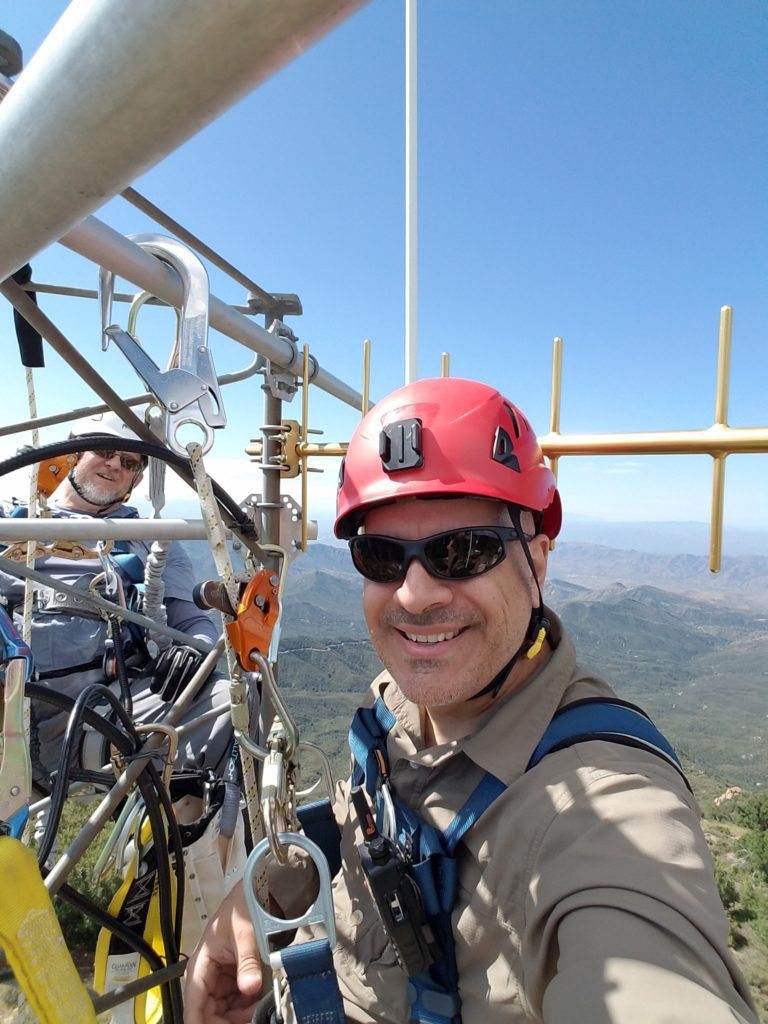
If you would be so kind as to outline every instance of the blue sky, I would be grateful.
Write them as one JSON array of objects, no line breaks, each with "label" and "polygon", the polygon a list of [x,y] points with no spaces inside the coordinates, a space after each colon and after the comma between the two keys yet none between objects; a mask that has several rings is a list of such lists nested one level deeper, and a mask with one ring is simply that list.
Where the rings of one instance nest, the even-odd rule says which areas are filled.
[{"label": "blue sky", "polygon": [[[421,0],[419,11],[419,76],[420,376],[439,375],[441,351],[450,352],[452,374],[491,382],[526,410],[540,433],[548,431],[552,337],[565,340],[561,428],[563,432],[703,429],[714,421],[719,306],[734,306],[730,425],[766,426],[765,382],[768,371],[768,199],[766,195],[768,75],[765,58],[768,6],[763,1],[575,0]],[[291,324],[329,371],[360,388],[362,339],[373,340],[372,393],[378,397],[402,383],[404,372],[404,11],[400,0],[376,0],[133,184],[268,290],[299,293],[305,313]],[[631,520],[707,520],[709,513],[712,462],[705,457],[563,459],[559,475],[567,514]],[[260,485],[241,452],[260,424],[260,393],[253,384],[223,394],[231,423],[212,451],[215,471],[239,498]],[[96,303],[44,297],[41,306],[123,394],[140,391],[118,354],[101,355]],[[726,487],[726,525],[764,528],[768,518],[768,455],[729,457]],[[67,4],[53,0],[5,0],[0,25],[21,42],[28,60]],[[89,402],[88,391],[53,357],[36,377],[41,415]],[[95,288],[95,266],[55,244],[32,260],[36,279]],[[325,429],[325,440],[347,440],[356,414],[313,390],[310,425]],[[160,363],[170,350],[172,323],[168,310],[142,312],[138,332]],[[119,198],[96,214],[123,233],[155,229],[152,223]],[[311,514],[326,519],[336,477],[336,465],[317,461],[326,475],[311,477]],[[214,333],[210,342],[219,373],[246,364],[248,352]],[[5,420],[26,418],[22,373],[13,364]],[[212,291],[227,301],[242,302],[240,287],[211,270]],[[0,307],[0,335],[8,352],[15,348],[8,308]],[[285,414],[300,419],[298,401]],[[0,437],[5,453],[16,443]]]}]

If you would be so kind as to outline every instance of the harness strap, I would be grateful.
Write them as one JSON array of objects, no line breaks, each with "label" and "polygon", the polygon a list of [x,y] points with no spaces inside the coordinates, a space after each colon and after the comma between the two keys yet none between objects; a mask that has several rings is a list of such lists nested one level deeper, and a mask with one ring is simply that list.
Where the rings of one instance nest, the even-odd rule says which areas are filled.
[{"label": "harness strap", "polygon": [[327,861],[331,877],[335,877],[341,866],[341,856],[340,852],[341,834],[339,826],[333,814],[331,801],[327,798],[302,805],[297,809],[297,814],[302,830],[306,836],[320,848]]},{"label": "harness strap", "polygon": [[288,947],[282,951],[282,965],[286,973],[297,1020],[313,1024],[345,1024],[343,1005],[337,983],[331,948],[327,938],[304,943],[297,947]]},{"label": "harness strap", "polygon": [[585,698],[568,705],[557,712],[529,760],[526,771],[537,765],[542,758],[560,749],[582,742],[598,739],[644,749],[662,758],[680,774],[690,791],[690,786],[675,750],[642,709],[633,704],[614,698]]},{"label": "harness strap", "polygon": [[[505,783],[487,772],[448,827],[441,832],[422,819],[392,792],[389,801],[394,807],[396,838],[410,858],[409,873],[418,886],[425,910],[442,955],[426,970],[409,978],[410,1020],[416,1024],[461,1024],[459,981],[451,919],[457,884],[456,850],[462,838],[506,788]],[[526,771],[532,769],[547,755],[576,743],[597,739],[639,747],[660,757],[677,770],[688,784],[674,749],[640,708],[619,699],[596,697],[574,702],[556,713],[528,762]],[[386,748],[387,736],[397,720],[380,697],[371,708],[358,709],[350,729],[349,742],[353,757],[352,784],[363,785],[376,805],[378,819],[383,817],[383,790],[388,791],[389,767]]]}]

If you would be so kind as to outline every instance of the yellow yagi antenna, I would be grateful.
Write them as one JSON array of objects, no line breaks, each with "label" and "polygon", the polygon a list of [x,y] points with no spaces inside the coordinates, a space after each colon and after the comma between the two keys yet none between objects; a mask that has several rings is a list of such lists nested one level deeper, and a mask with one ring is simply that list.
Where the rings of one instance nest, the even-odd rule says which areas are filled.
[{"label": "yellow yagi antenna", "polygon": [[734,428],[728,426],[727,419],[732,323],[732,307],[723,305],[720,312],[719,348],[716,393],[715,422],[707,429],[683,431],[564,435],[559,432],[562,361],[562,338],[554,339],[551,427],[550,433],[539,439],[542,450],[549,459],[555,473],[559,457],[567,455],[666,454],[708,454],[714,462],[711,514],[709,569],[718,573],[721,566],[725,461],[727,455],[735,453],[768,453],[768,427]]}]

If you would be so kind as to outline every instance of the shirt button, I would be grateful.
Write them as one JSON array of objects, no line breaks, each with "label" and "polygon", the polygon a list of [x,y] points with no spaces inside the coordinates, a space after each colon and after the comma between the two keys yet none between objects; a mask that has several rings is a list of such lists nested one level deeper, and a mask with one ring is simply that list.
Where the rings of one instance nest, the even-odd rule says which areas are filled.
[{"label": "shirt button", "polygon": [[351,915],[351,920],[354,925],[360,925],[363,920],[363,912],[359,909],[355,909]]}]

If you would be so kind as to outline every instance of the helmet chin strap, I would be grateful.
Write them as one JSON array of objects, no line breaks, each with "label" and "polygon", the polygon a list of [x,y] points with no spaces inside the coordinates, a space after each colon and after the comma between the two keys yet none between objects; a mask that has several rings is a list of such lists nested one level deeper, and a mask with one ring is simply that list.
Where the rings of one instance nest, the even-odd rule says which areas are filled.
[{"label": "helmet chin strap", "polygon": [[521,657],[531,661],[539,653],[550,630],[550,623],[543,613],[543,600],[537,574],[526,538],[521,525],[521,511],[518,506],[509,505],[509,511],[527,562],[535,582],[538,595],[538,605],[532,608],[530,619],[524,640],[514,655],[491,680],[490,682],[469,699],[474,699],[490,694],[494,699],[511,670]]}]

